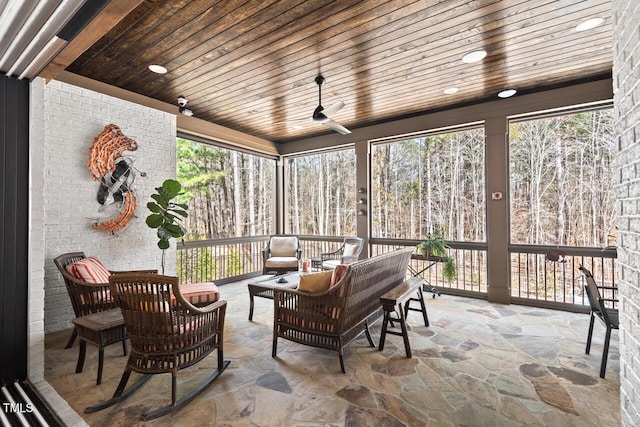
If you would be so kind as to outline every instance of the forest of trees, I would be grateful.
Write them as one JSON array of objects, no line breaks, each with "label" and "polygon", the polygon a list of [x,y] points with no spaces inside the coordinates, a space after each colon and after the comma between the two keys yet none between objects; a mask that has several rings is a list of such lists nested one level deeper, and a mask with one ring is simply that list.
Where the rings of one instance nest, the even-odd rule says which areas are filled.
[{"label": "forest of trees", "polygon": [[417,239],[425,238],[429,233],[439,234],[449,240],[464,241],[484,241],[485,237],[484,131],[480,128],[374,145],[372,151],[372,232],[374,237]]},{"label": "forest of trees", "polygon": [[286,164],[286,172],[288,176],[288,204],[286,208],[287,217],[286,231],[293,234],[334,236],[351,235],[356,235],[356,176],[355,153],[354,148],[318,154],[289,158]]},{"label": "forest of trees", "polygon": [[[521,244],[602,247],[615,244],[615,193],[612,174],[612,164],[615,155],[612,110],[608,109],[510,123],[509,158],[510,162],[511,242]],[[436,232],[453,241],[485,241],[485,144],[483,127],[373,145],[371,153],[371,204],[372,232],[373,237],[419,239]],[[178,178],[186,190],[182,199],[190,205],[186,224],[189,240],[263,235],[272,233],[275,193],[275,160],[178,138]],[[285,164],[287,201],[285,232],[300,235],[352,236],[356,233],[357,201],[355,150],[352,148],[287,158]]]},{"label": "forest of trees", "polygon": [[511,123],[509,128],[510,140],[511,242],[521,244],[602,247],[615,245],[616,198],[613,176],[613,163],[615,155],[612,109],[601,110]]},{"label": "forest of trees", "polygon": [[181,138],[177,138],[177,177],[185,190],[181,201],[188,204],[189,215],[184,224],[188,232],[186,239],[191,240],[223,238],[270,234],[273,229],[275,165],[274,160],[233,150],[221,148]]},{"label": "forest of trees", "polygon": [[[607,109],[510,123],[509,156],[510,160],[511,242],[520,244],[601,247],[615,245],[616,197],[612,173],[615,154],[612,109]],[[454,241],[485,241],[485,149],[484,132],[479,128],[374,145],[372,151],[372,228],[374,237],[421,239],[434,232]]]}]

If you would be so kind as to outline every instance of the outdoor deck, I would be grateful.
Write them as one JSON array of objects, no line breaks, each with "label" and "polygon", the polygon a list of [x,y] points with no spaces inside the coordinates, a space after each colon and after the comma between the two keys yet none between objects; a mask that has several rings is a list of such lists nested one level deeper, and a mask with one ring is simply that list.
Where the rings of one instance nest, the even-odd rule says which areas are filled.
[{"label": "outdoor deck", "polygon": [[[282,426],[305,425],[474,426],[523,425],[603,426],[620,424],[620,394],[618,333],[613,334],[605,380],[598,377],[604,328],[596,325],[591,355],[584,355],[589,317],[585,314],[514,305],[496,305],[483,300],[447,295],[426,301],[431,327],[424,327],[419,314],[409,314],[410,338],[414,358],[406,359],[401,338],[388,337],[383,353],[369,346],[363,337],[348,347],[345,357],[347,374],[341,374],[335,353],[283,341],[279,345],[278,359],[271,359],[272,319],[273,308],[271,300],[257,299],[253,322],[248,322],[249,299],[245,281],[221,285],[221,295],[229,302],[225,330],[225,358],[231,360],[230,366],[215,384],[181,411],[155,421],[153,425]],[[126,360],[119,345],[107,347],[102,385],[96,387],[97,351],[92,345],[88,348],[84,372],[76,375],[77,342],[73,349],[63,350],[69,330],[46,334],[45,378],[91,426],[136,425],[143,410],[167,404],[170,398],[170,375],[157,376],[124,403],[94,414],[82,415],[84,408],[111,396],[120,378]],[[213,356],[179,374],[179,392],[186,393],[188,387],[215,365],[217,359]],[[373,326],[374,341],[378,339],[381,321]]]}]

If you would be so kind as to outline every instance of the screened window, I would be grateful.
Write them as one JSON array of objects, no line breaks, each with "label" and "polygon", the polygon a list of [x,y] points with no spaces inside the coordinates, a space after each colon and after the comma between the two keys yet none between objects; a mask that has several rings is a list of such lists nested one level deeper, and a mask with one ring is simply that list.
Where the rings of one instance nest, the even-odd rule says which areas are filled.
[{"label": "screened window", "polygon": [[511,242],[521,244],[530,244],[593,247],[602,247],[615,244],[616,196],[613,177],[615,149],[612,109],[607,109],[515,122],[509,125],[511,224]]},{"label": "screened window", "polygon": [[286,163],[287,181],[286,232],[301,235],[320,235],[331,236],[356,235],[356,176],[355,149],[340,150],[289,158]]},{"label": "screened window", "polygon": [[463,241],[485,241],[485,212],[484,131],[481,127],[373,145],[372,150],[372,198],[371,202],[372,230],[373,237],[390,238],[423,239],[430,233],[440,234],[448,240]]},{"label": "screened window", "polygon": [[177,138],[177,176],[184,188],[182,202],[187,203],[189,215],[184,224],[188,231],[187,238],[193,240],[250,236],[270,234],[274,231],[273,219],[275,198],[274,186],[275,176],[275,160],[255,155],[202,143],[182,138]]}]

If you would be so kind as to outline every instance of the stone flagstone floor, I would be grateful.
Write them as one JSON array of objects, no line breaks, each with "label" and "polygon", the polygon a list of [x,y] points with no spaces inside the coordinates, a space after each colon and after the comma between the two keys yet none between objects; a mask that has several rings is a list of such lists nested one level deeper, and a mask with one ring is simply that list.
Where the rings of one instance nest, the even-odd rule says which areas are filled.
[{"label": "stone flagstone floor", "polygon": [[[45,378],[90,426],[378,426],[618,426],[620,422],[618,333],[613,334],[605,380],[598,377],[605,328],[596,322],[591,355],[584,354],[589,315],[510,305],[498,305],[479,300],[444,295],[433,300],[428,293],[426,300],[431,327],[423,326],[419,312],[409,312],[412,359],[405,358],[401,337],[388,335],[383,353],[369,346],[363,336],[348,346],[345,356],[347,373],[342,375],[336,353],[279,340],[277,358],[271,358],[273,302],[257,297],[253,323],[248,321],[248,294],[245,281],[220,286],[223,298],[228,300],[225,334],[225,358],[231,361],[230,366],[212,386],[179,412],[147,423],[138,420],[142,412],[169,404],[171,375],[157,375],[123,403],[93,414],[83,414],[84,408],[110,398],[117,385],[126,361],[119,344],[106,348],[103,383],[96,387],[97,349],[88,345],[84,372],[75,374],[78,343],[71,349],[63,350],[71,330],[46,334]],[[179,373],[178,398],[217,365],[215,352],[199,364]],[[372,329],[375,341],[379,338],[380,325],[378,321]],[[133,373],[130,383],[138,377]]]}]

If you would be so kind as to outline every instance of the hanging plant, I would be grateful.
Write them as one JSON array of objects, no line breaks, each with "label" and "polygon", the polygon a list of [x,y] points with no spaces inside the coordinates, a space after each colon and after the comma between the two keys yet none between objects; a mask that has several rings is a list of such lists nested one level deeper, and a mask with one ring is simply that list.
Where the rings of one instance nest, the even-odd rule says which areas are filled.
[{"label": "hanging plant", "polygon": [[156,192],[150,196],[154,201],[147,203],[147,208],[153,213],[146,218],[146,223],[150,228],[157,229],[158,246],[162,251],[162,258],[161,262],[162,270],[162,274],[164,274],[165,259],[165,252],[170,246],[170,238],[181,239],[186,233],[186,229],[182,226],[181,221],[188,216],[186,204],[175,203],[173,200],[181,193],[182,187],[178,181],[171,179],[164,181],[161,187],[155,188]]}]

